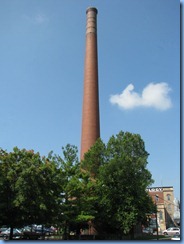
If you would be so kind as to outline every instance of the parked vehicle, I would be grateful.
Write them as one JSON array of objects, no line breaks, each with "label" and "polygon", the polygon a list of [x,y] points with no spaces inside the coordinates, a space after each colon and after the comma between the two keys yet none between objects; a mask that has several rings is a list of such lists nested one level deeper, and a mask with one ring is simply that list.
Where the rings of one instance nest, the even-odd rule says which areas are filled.
[{"label": "parked vehicle", "polygon": [[142,232],[145,234],[153,234],[153,229],[149,227],[145,227],[147,228],[143,228]]},{"label": "parked vehicle", "polygon": [[176,235],[180,234],[180,228],[176,227],[171,227],[163,231],[163,234],[166,235]]},{"label": "parked vehicle", "polygon": [[33,230],[27,230],[23,231],[23,237],[22,238],[26,240],[37,240],[41,238],[41,234],[36,232]]},{"label": "parked vehicle", "polygon": [[42,234],[43,235],[50,235],[54,233],[54,230],[52,228],[48,228],[40,226],[38,226],[35,228],[35,232],[38,233]]},{"label": "parked vehicle", "polygon": [[[22,232],[18,229],[14,228],[13,231],[13,239],[21,239],[22,235]],[[4,238],[2,239],[9,239],[10,233],[10,228],[7,228],[7,229],[1,232],[0,235],[2,237]]]},{"label": "parked vehicle", "polygon": [[1,227],[0,229],[0,233],[6,230],[7,230],[8,227]]},{"label": "parked vehicle", "polygon": [[41,238],[41,234],[36,232],[35,229],[36,228],[35,225],[32,225],[28,226],[24,226],[22,229],[22,239],[29,240],[37,240]]},{"label": "parked vehicle", "polygon": [[170,239],[173,240],[180,240],[180,235],[172,235],[174,236]]},{"label": "parked vehicle", "polygon": [[53,233],[49,230],[51,229],[45,228],[43,229],[36,229],[35,232],[38,233],[39,233],[43,235],[50,235]]}]

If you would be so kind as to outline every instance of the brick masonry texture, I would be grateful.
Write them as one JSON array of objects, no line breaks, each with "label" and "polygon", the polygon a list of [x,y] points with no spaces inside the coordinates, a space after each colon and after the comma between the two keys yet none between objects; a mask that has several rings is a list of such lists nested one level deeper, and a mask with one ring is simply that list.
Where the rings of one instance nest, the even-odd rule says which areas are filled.
[{"label": "brick masonry texture", "polygon": [[84,78],[84,87],[83,100],[82,121],[82,125],[81,148],[81,159],[83,159],[84,153],[88,151],[90,148],[100,136],[100,128],[99,107],[99,103],[98,80],[98,64],[97,41],[97,35],[96,18],[97,10],[94,8],[90,8],[85,12],[87,13],[86,18],[87,16],[86,27],[86,48],[85,55]]}]

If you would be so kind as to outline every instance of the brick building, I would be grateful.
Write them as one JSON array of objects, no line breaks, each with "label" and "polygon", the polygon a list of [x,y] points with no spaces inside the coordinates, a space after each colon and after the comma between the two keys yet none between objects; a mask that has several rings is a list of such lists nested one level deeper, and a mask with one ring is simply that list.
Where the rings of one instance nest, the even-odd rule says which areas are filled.
[{"label": "brick building", "polygon": [[147,190],[149,194],[152,198],[157,208],[157,217],[156,214],[152,214],[150,220],[150,224],[153,225],[155,224],[156,226],[156,216],[157,218],[158,228],[159,232],[163,231],[163,230],[173,226],[176,226],[177,224],[174,220],[174,210],[175,212],[174,203],[174,193],[173,188],[172,186],[169,186],[165,187],[155,187],[147,188]]}]

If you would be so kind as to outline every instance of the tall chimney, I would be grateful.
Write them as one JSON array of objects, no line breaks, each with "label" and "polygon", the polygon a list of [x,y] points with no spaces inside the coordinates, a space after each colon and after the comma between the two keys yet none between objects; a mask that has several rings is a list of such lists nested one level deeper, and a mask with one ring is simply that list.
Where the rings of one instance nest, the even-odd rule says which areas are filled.
[{"label": "tall chimney", "polygon": [[90,148],[100,136],[100,128],[99,109],[99,105],[98,82],[98,65],[97,42],[97,18],[96,20],[97,14],[97,9],[93,7],[89,7],[86,11],[86,48],[85,57],[84,80],[84,87],[83,100],[82,123],[81,149],[80,159],[83,159],[84,155]]}]

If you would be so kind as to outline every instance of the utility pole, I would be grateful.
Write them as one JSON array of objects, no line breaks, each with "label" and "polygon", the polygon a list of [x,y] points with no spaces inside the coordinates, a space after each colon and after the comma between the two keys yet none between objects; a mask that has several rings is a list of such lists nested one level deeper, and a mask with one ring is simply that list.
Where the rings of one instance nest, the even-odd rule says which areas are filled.
[{"label": "utility pole", "polygon": [[158,231],[158,224],[157,211],[157,203],[159,199],[159,196],[157,195],[155,195],[155,205],[156,211],[155,215],[156,219],[156,226],[157,236],[157,240],[159,240]]}]

